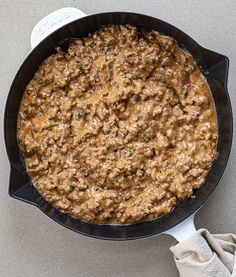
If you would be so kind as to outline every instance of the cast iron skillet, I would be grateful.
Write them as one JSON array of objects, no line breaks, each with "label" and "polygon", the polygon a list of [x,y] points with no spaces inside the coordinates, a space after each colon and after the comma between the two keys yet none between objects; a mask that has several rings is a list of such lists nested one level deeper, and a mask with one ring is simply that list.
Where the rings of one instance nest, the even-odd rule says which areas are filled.
[{"label": "cast iron skillet", "polygon": [[[224,171],[230,153],[233,129],[232,128],[232,113],[230,101],[227,89],[227,84],[229,61],[227,57],[221,54],[203,48],[185,33],[173,26],[156,18],[140,14],[124,12],[106,12],[108,13],[93,14],[74,21],[62,27],[50,35],[39,44],[27,57],[18,71],[11,86],[6,104],[4,121],[5,143],[11,167],[9,192],[10,196],[36,206],[47,215],[55,221],[68,228],[79,233],[93,237],[114,240],[124,240],[142,238],[161,233],[173,227],[186,219],[190,216],[202,206],[210,196],[217,185]],[[155,30],[175,38],[179,45],[191,53],[197,62],[211,89],[215,103],[218,123],[219,133],[217,148],[218,155],[211,168],[203,186],[194,192],[194,197],[187,199],[177,206],[172,212],[167,215],[149,222],[143,222],[135,224],[119,225],[109,224],[111,225],[89,223],[73,218],[70,216],[62,214],[45,200],[37,191],[33,185],[25,169],[24,162],[18,147],[16,135],[17,129],[17,117],[22,96],[26,86],[31,79],[43,60],[54,52],[54,48],[59,45],[65,50],[72,38],[80,37],[96,31],[100,26],[110,24],[131,24],[147,30]]]}]

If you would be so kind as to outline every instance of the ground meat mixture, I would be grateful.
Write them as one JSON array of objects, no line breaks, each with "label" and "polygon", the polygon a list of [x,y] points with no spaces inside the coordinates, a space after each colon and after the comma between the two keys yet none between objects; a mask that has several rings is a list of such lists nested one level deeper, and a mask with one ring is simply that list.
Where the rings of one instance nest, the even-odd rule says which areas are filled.
[{"label": "ground meat mixture", "polygon": [[58,48],[55,54],[48,57],[42,64],[27,87],[20,108],[18,123],[18,141],[24,156],[27,170],[34,184],[43,197],[62,212],[87,221],[106,223],[130,223],[153,219],[170,212],[178,202],[191,196],[194,190],[202,185],[215,157],[217,137],[216,117],[211,93],[192,56],[181,49],[173,39],[154,31],[148,32],[128,26],[106,26],[95,33],[76,40],[70,44],[68,51],[64,52]]}]

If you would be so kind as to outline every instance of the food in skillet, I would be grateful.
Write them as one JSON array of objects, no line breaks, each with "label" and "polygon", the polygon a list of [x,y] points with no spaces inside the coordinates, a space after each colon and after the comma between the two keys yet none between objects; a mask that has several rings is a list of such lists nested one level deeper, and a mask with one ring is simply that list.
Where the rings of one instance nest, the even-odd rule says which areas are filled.
[{"label": "food in skillet", "polygon": [[27,87],[21,104],[18,121],[18,141],[25,160],[27,170],[38,191],[51,203],[62,212],[87,221],[106,223],[131,223],[146,220],[150,220],[170,212],[178,202],[191,196],[194,190],[202,185],[215,157],[216,152],[217,128],[213,101],[208,86],[192,56],[180,48],[173,39],[153,31],[149,33],[128,25],[104,27],[92,35],[78,39],[71,43],[67,52],[57,49],[57,53],[49,57],[44,61]]}]

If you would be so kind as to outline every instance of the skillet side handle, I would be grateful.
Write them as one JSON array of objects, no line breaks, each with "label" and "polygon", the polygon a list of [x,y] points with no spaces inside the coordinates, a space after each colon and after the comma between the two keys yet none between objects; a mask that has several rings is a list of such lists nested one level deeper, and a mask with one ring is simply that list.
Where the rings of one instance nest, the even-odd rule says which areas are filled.
[{"label": "skillet side handle", "polygon": [[226,56],[215,52],[205,48],[203,48],[203,58],[205,65],[205,74],[206,74],[217,80],[222,84],[225,89],[227,89],[228,74],[229,68],[229,58]]},{"label": "skillet side handle", "polygon": [[229,66],[229,59],[225,56],[222,60],[215,65],[209,69],[209,74],[215,79],[216,79],[223,85],[224,89],[227,89],[228,76]]},{"label": "skillet side handle", "polygon": [[34,193],[35,191],[35,189],[33,185],[29,180],[27,174],[22,174],[22,171],[13,167],[11,167],[10,172],[10,182],[9,191],[8,191],[10,196],[16,199],[21,200],[27,203],[34,205],[36,205]]},{"label": "skillet side handle", "polygon": [[59,9],[51,13],[40,20],[35,26],[32,31],[31,36],[31,49],[33,49],[45,38],[50,34],[56,30],[70,22],[85,16],[87,15],[82,11],[78,9],[70,7],[66,7],[66,8]]},{"label": "skillet side handle", "polygon": [[174,227],[164,232],[164,234],[166,234],[170,235],[175,238],[178,242],[181,242],[187,238],[195,232],[196,230],[194,223],[194,218],[195,214],[193,214],[183,222],[182,222]]}]

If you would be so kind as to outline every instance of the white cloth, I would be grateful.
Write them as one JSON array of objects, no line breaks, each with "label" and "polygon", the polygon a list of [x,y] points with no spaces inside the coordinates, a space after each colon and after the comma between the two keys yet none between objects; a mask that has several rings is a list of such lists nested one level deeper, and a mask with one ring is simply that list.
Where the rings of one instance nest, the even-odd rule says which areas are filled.
[{"label": "white cloth", "polygon": [[180,277],[236,277],[236,235],[232,234],[216,234],[212,235],[205,229],[200,229],[193,234],[185,240],[173,246],[169,249],[174,253],[175,262],[180,274]]}]

